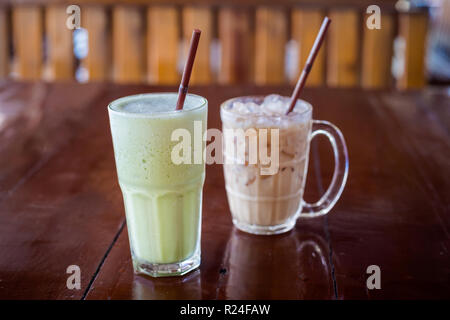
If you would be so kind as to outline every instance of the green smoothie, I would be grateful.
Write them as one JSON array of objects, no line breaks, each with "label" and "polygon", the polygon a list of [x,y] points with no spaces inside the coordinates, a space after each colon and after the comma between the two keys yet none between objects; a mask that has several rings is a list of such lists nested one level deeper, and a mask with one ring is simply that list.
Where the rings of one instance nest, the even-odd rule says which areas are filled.
[{"label": "green smoothie", "polygon": [[[197,95],[187,95],[183,110],[175,111],[177,96],[174,92],[128,96],[114,101],[109,107],[110,122],[118,177],[124,200],[130,245],[135,271],[139,273],[146,273],[154,276],[183,274],[197,267],[200,262],[200,239],[203,183],[205,178],[205,163],[194,164],[194,127],[200,125],[202,137],[206,129],[207,111],[207,100]],[[180,128],[189,131],[191,139],[191,154],[192,164],[175,164],[171,157],[173,147],[180,142],[171,140],[173,131]]]}]

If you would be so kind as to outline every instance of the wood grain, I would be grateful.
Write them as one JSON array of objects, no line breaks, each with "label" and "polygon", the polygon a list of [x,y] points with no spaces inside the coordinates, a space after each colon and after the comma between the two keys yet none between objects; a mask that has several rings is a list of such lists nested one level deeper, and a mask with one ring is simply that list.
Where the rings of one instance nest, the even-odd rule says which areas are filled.
[{"label": "wood grain", "polygon": [[361,81],[361,85],[366,88],[374,88],[389,87],[392,85],[391,64],[393,53],[393,46],[395,26],[394,17],[388,14],[381,14],[381,29],[372,29],[364,28],[363,37],[362,60]]},{"label": "wood grain", "polygon": [[[1,282],[0,295],[1,299],[80,299],[122,221],[122,216],[113,214],[114,201],[94,204],[99,198],[95,194],[105,186],[104,174],[111,169],[106,163],[113,154],[106,152],[97,153],[103,144],[108,145],[111,140],[100,134],[108,124],[105,112],[106,100],[98,101],[102,94],[102,87],[76,85],[48,85],[39,83],[35,84],[2,87],[1,105],[2,113],[8,111],[9,116],[3,124],[1,132],[0,217],[0,233],[1,249],[0,274]],[[66,286],[67,275],[66,268],[70,265],[78,265],[81,269],[81,290],[69,290]],[[89,224],[86,214],[97,219],[97,223]],[[77,156],[86,151],[90,154],[81,161]],[[92,171],[86,175],[80,172]]]},{"label": "wood grain", "polygon": [[252,70],[250,61],[252,61],[254,45],[254,33],[251,27],[251,18],[250,11],[245,9],[229,8],[220,8],[218,16],[219,32],[219,37],[221,44],[221,57],[219,77],[219,82],[224,83],[242,83],[249,82],[252,78]]},{"label": "wood grain", "polygon": [[177,70],[180,38],[179,39],[180,32],[179,17],[177,8],[170,6],[152,6],[147,9],[147,54],[148,80],[150,83],[167,84],[175,84],[181,80]]},{"label": "wood grain", "polygon": [[74,75],[74,63],[73,44],[72,37],[73,31],[66,27],[66,21],[68,17],[65,6],[47,6],[45,9],[45,28],[47,37],[48,53],[47,61],[49,73],[47,80],[66,80],[73,79]]},{"label": "wood grain", "polygon": [[114,80],[120,83],[138,83],[144,80],[145,76],[145,45],[143,12],[140,8],[131,6],[114,6],[112,14],[113,36],[113,76]]},{"label": "wood grain", "polygon": [[425,76],[425,49],[428,27],[428,14],[425,12],[418,12],[414,13],[401,13],[399,16],[399,35],[405,42],[405,50],[404,73],[397,82],[397,87],[400,89],[417,88],[423,87],[426,81]]},{"label": "wood grain", "polygon": [[285,53],[285,49],[287,38],[287,28],[286,13],[283,8],[273,7],[258,7],[256,10],[255,45],[255,82],[258,84],[279,84],[285,81],[284,69]]},{"label": "wood grain", "polygon": [[102,81],[110,78],[111,74],[110,65],[111,67],[111,39],[110,26],[106,9],[101,6],[84,6],[81,10],[82,27],[88,30],[88,39],[89,51],[87,57],[82,61],[82,65],[88,70],[89,76],[89,80],[94,81]]},{"label": "wood grain", "polygon": [[328,86],[347,87],[357,86],[359,82],[359,32],[362,28],[359,22],[359,16],[357,11],[351,9],[337,10],[332,9],[329,14],[332,24],[329,30],[327,54],[327,82]]},{"label": "wood grain", "polygon": [[[292,37],[297,43],[299,47],[298,64],[299,68],[297,74],[292,81],[294,83],[296,82],[304,66],[322,23],[324,16],[323,10],[303,9],[294,9],[292,12]],[[326,41],[323,44],[321,49],[315,60],[314,65],[308,77],[308,80],[305,86],[319,86],[325,84],[325,63]]]},{"label": "wood grain", "polygon": [[15,57],[16,71],[18,78],[34,80],[40,79],[42,74],[43,56],[42,45],[43,47],[43,24],[41,7],[35,6],[15,6],[12,10],[13,32],[15,51]]},{"label": "wood grain", "polygon": [[[442,139],[449,131],[431,118],[436,117],[431,110],[431,102],[442,98],[441,93],[423,92],[417,95],[404,95],[398,92],[361,90],[360,93],[347,94],[343,91],[334,95],[335,106],[346,106],[344,113],[341,108],[315,109],[316,117],[330,120],[341,128],[346,138],[350,160],[350,171],[347,185],[342,197],[329,217],[330,235],[335,260],[334,265],[339,299],[416,299],[421,298],[436,299],[444,297],[448,282],[448,269],[440,268],[449,257],[447,249],[450,244],[448,211],[443,205],[449,198],[440,190],[448,190],[448,184],[441,175],[448,175],[449,165],[440,154],[444,153],[448,157],[448,139]],[[367,288],[366,281],[369,275],[366,270],[369,265],[378,265],[381,270],[381,290]],[[329,174],[333,167],[332,159],[324,156],[323,149],[320,153],[322,174]],[[316,97],[315,102],[320,106],[332,97]]]},{"label": "wood grain", "polygon": [[0,7],[0,79],[8,76],[10,69],[10,48],[9,44],[10,36],[10,31],[8,11],[5,7]]},{"label": "wood grain", "polygon": [[[233,229],[224,187],[223,172],[221,165],[207,166],[202,219],[202,262],[200,270],[179,278],[151,279],[133,276],[121,195],[116,176],[106,105],[116,98],[138,93],[177,91],[177,86],[162,86],[26,83],[3,81],[0,85],[0,113],[4,115],[0,131],[0,299],[236,299],[432,299],[449,299],[448,269],[450,237],[448,160],[450,156],[448,112],[449,97],[445,89],[431,89],[403,92],[357,89],[305,88],[304,99],[313,103],[315,119],[329,120],[340,128],[347,142],[350,160],[350,174],[342,196],[329,215],[317,219],[299,220],[293,232],[273,237],[259,237],[243,234]],[[318,198],[327,186],[333,167],[329,145],[313,139],[305,197],[309,202]],[[207,97],[212,107],[231,97],[246,95],[264,95],[275,92],[288,96],[292,89],[288,86],[260,86],[239,84],[234,86],[192,86],[191,92]],[[66,268],[74,263],[82,269],[82,290],[68,291]],[[368,265],[378,265],[381,269],[381,290],[368,290],[366,285]],[[208,112],[209,128],[220,128],[219,112]]]},{"label": "wood grain", "polygon": [[[209,7],[195,7],[185,6],[182,10],[183,41],[185,58],[186,57],[193,29],[197,28],[202,31],[191,77],[190,84],[205,84],[213,82],[213,78],[210,60],[210,50],[214,32],[213,27],[212,12]],[[183,60],[183,66],[184,64],[184,59]]]}]

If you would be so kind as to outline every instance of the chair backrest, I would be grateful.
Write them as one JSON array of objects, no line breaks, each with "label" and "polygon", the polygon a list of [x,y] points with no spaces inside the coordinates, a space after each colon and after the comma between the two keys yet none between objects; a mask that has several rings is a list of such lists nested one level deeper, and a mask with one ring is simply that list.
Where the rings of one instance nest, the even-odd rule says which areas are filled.
[{"label": "chair backrest", "polygon": [[[21,79],[69,80],[75,78],[75,69],[81,67],[87,70],[91,81],[142,82],[162,84],[176,84],[179,80],[180,64],[193,28],[199,28],[203,31],[191,83],[205,84],[218,82],[228,84],[251,82],[258,84],[293,83],[305,61],[324,16],[328,15],[333,21],[323,49],[317,58],[307,85],[354,86],[373,88],[396,86],[400,88],[422,87],[425,83],[424,63],[428,16],[427,11],[409,12],[397,12],[394,0],[377,1],[381,11],[381,29],[370,29],[365,25],[369,15],[365,9],[375,1],[363,0],[318,0],[280,1],[252,0],[209,1],[203,0],[169,0],[164,2],[137,0],[78,0],[81,7],[81,27],[88,31],[89,51],[86,58],[79,60],[74,57],[72,36],[73,32],[65,26],[69,15],[65,10],[72,1],[58,0],[8,0],[0,6],[0,79],[10,76]],[[396,63],[396,79],[392,76],[391,63],[394,52]]]}]

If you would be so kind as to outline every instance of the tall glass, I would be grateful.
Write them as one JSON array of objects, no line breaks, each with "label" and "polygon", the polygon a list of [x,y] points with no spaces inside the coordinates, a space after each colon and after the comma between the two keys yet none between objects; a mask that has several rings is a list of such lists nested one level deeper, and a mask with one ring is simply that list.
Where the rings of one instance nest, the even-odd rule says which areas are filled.
[{"label": "tall glass", "polygon": [[[227,195],[234,225],[243,231],[256,234],[276,234],[286,232],[293,228],[298,217],[314,217],[328,213],[339,198],[345,185],[348,171],[348,157],[345,141],[339,129],[329,122],[312,120],[312,106],[306,101],[298,100],[294,111],[287,115],[283,113],[263,114],[257,113],[257,109],[263,104],[264,97],[253,96],[239,97],[225,101],[221,106],[221,117],[224,136],[224,172]],[[317,203],[309,204],[303,201],[303,194],[307,173],[310,142],[312,138],[320,134],[326,135],[333,147],[335,163],[335,171],[329,188]],[[249,163],[252,136],[258,144],[258,150],[266,149],[273,153],[277,152],[278,156],[274,172],[264,174],[263,168],[272,167],[273,164],[263,165],[259,152],[256,163]],[[237,149],[241,145],[245,145],[245,162],[241,163],[228,154],[228,151]],[[233,106],[242,106],[250,103],[255,112],[249,110],[245,113],[234,112]],[[246,132],[246,140],[236,139],[238,130]],[[278,137],[275,151],[271,149],[274,145],[272,138],[276,133]],[[269,136],[261,140],[266,132]]]},{"label": "tall glass", "polygon": [[[113,144],[119,184],[123,194],[132,259],[135,272],[156,277],[163,276],[182,275],[198,267],[200,263],[200,244],[202,201],[202,192],[205,176],[205,163],[175,163],[172,158],[173,148],[180,142],[172,139],[172,133],[179,128],[190,134],[191,144],[195,146],[194,142],[195,130],[203,134],[206,129],[207,113],[207,99],[191,94],[187,95],[183,110],[175,111],[177,97],[176,93],[155,93],[124,97],[112,102],[108,107]],[[195,147],[189,152],[192,160],[194,157]],[[204,148],[204,143],[199,147]]]}]

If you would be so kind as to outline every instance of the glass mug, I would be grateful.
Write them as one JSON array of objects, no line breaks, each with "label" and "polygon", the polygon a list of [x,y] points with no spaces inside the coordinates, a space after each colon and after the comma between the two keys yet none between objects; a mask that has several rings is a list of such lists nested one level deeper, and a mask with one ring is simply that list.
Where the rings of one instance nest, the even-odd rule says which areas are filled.
[{"label": "glass mug", "polygon": [[[315,217],[327,214],[332,208],[339,198],[345,185],[348,173],[348,156],[346,144],[343,135],[337,127],[326,121],[312,120],[312,105],[305,101],[298,100],[295,108],[296,112],[292,112],[287,116],[283,114],[265,115],[250,113],[243,114],[231,111],[235,102],[246,103],[252,102],[258,105],[262,103],[264,97],[254,96],[232,98],[221,104],[220,112],[224,137],[224,172],[226,191],[234,225],[242,231],[255,234],[277,234],[289,231],[294,227],[298,217]],[[306,203],[303,199],[303,193],[307,174],[310,143],[313,138],[320,134],[325,135],[329,140],[333,149],[335,161],[335,170],[329,187],[320,200],[312,204]],[[249,163],[250,137],[248,133],[248,129],[252,130],[258,142],[258,151],[262,143],[267,144],[266,148],[270,149],[272,141],[273,129],[278,129],[278,167],[275,173],[268,174],[262,174],[262,168],[268,166],[262,163],[259,153],[255,164]],[[245,162],[240,162],[234,156],[238,151],[230,155],[230,150],[236,150],[243,145],[245,150]],[[246,135],[244,140],[236,139],[238,130],[244,130]],[[261,134],[265,128],[269,136],[261,140]]]}]

